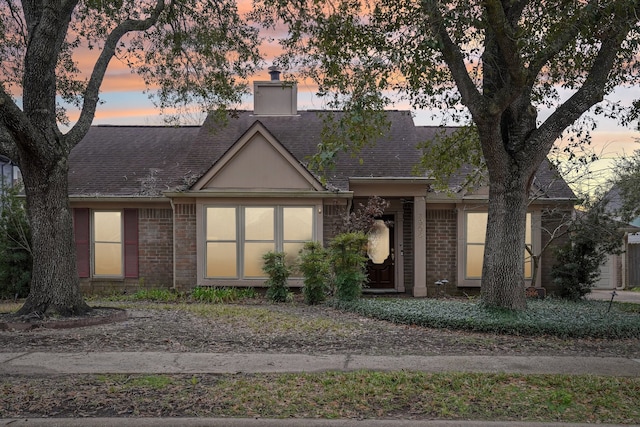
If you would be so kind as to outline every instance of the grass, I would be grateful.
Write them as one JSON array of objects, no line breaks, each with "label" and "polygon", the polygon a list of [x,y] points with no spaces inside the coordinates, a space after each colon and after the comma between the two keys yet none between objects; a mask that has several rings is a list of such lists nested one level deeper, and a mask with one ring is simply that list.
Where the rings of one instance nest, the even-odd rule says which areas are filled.
[{"label": "grass", "polygon": [[23,302],[4,301],[0,301],[0,313],[11,313],[15,312],[22,306]]},{"label": "grass", "polygon": [[[291,314],[275,311],[260,307],[236,305],[183,304],[178,307],[202,317],[218,319],[222,322],[240,324],[258,333],[275,333],[293,330],[312,333],[335,333],[340,334],[348,332],[352,327],[338,320],[308,317],[304,318]],[[167,306],[168,309],[175,309],[175,306]]]},{"label": "grass", "polygon": [[[590,376],[482,374],[356,371],[295,374],[217,375],[129,375],[69,376],[52,378],[13,377],[0,380],[0,418],[50,414],[55,410],[57,416],[80,414],[101,415],[100,410],[143,416],[212,416],[233,417],[359,419],[386,418],[517,421],[631,424],[640,421],[640,379]],[[46,381],[45,387],[36,385],[37,381]]]},{"label": "grass", "polygon": [[444,328],[489,333],[536,336],[537,335],[551,335],[563,338],[640,338],[640,309],[638,304],[613,303],[609,311],[609,301],[584,301],[574,302],[550,298],[543,300],[531,300],[526,311],[515,311],[485,308],[479,302],[467,301],[428,299],[362,299],[349,303],[335,301],[329,302],[336,308],[355,312],[361,315],[403,324],[409,324],[435,328]]},{"label": "grass", "polygon": [[244,288],[208,287],[205,288],[197,287],[190,292],[177,292],[170,289],[142,289],[137,291],[132,294],[116,294],[108,296],[94,296],[89,298],[89,300],[100,300],[124,302],[146,301],[155,302],[195,302],[218,303],[226,303],[240,301],[244,299],[256,298],[258,293],[252,288]]}]

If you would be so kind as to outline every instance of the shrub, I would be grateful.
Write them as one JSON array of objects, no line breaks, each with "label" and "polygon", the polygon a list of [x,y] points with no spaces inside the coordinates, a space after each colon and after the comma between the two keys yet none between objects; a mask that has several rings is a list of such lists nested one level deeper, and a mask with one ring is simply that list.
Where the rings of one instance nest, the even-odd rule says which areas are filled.
[{"label": "shrub", "polygon": [[571,300],[576,301],[582,298],[587,294],[591,292],[591,288],[596,282],[600,274],[600,266],[603,261],[605,255],[597,250],[595,241],[588,239],[574,240],[573,244],[569,243],[561,247],[556,250],[556,263],[552,268],[552,275],[553,281],[557,286],[560,297]]},{"label": "shrub", "polygon": [[331,241],[329,249],[329,258],[334,274],[335,297],[339,300],[344,301],[352,301],[360,297],[363,287],[367,284],[366,264],[368,259],[365,255],[365,250],[368,240],[366,234],[359,232],[341,233]]},{"label": "shrub", "polygon": [[270,251],[263,255],[264,264],[263,266],[263,270],[270,278],[265,282],[268,287],[266,294],[267,298],[274,302],[286,302],[289,298],[289,290],[287,284],[287,280],[291,273],[291,268],[285,264],[285,252],[276,252]]},{"label": "shrub", "polygon": [[305,303],[311,305],[318,304],[325,301],[328,290],[327,282],[328,284],[330,267],[327,256],[327,252],[319,242],[306,242],[300,253],[300,263],[299,268],[304,277],[304,285],[302,291]]},{"label": "shrub", "polygon": [[30,229],[23,198],[18,197],[20,188],[16,186],[5,188],[3,192],[0,188],[0,298],[21,298],[28,296],[32,266],[31,243]]},{"label": "shrub", "polygon": [[358,208],[352,212],[346,215],[342,219],[342,223],[338,224],[337,229],[337,234],[360,232],[367,234],[373,230],[376,219],[382,216],[386,208],[391,204],[387,201],[377,196],[371,196],[368,200],[366,205],[360,203]]},{"label": "shrub", "polygon": [[588,209],[583,212],[578,212],[576,220],[571,224],[570,243],[556,250],[556,263],[552,268],[552,278],[558,289],[560,297],[571,300],[578,300],[590,292],[600,274],[600,265],[605,261],[607,254],[618,254],[622,252],[622,244],[623,233],[617,220],[607,209],[607,198],[602,198],[592,202],[587,200],[583,203]]}]

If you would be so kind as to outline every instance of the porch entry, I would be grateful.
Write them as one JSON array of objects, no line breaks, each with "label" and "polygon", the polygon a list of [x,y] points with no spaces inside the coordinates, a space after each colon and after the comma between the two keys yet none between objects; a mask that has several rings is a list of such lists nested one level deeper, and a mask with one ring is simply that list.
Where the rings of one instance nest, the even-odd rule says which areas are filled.
[{"label": "porch entry", "polygon": [[368,276],[369,280],[368,287],[371,289],[384,290],[388,289],[390,290],[395,289],[395,262],[394,219],[393,215],[385,215],[380,218],[375,220],[374,228],[370,234],[367,252],[369,258],[368,263]]}]

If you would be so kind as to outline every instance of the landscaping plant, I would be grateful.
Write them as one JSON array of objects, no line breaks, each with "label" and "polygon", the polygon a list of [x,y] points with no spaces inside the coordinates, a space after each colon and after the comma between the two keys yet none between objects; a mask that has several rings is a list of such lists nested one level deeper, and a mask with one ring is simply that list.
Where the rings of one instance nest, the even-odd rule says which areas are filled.
[{"label": "landscaping plant", "polygon": [[619,229],[619,224],[605,208],[606,203],[594,203],[588,211],[580,214],[581,219],[571,233],[570,242],[556,250],[556,263],[552,268],[552,277],[559,290],[559,296],[571,300],[579,300],[589,293],[600,276],[600,267],[604,262],[608,254],[621,253],[622,233]]},{"label": "landscaping plant", "polygon": [[30,229],[23,199],[18,196],[20,190],[19,186],[4,188],[0,193],[0,298],[25,298],[28,294],[32,268],[31,239]]},{"label": "landscaping plant", "polygon": [[299,269],[304,277],[304,284],[302,291],[305,303],[309,305],[314,305],[325,301],[328,290],[328,284],[330,273],[330,266],[327,257],[327,252],[320,242],[311,241],[306,243],[300,253],[300,260]]},{"label": "landscaping plant", "polygon": [[329,258],[334,274],[335,297],[339,300],[344,301],[352,301],[360,297],[363,288],[367,282],[366,265],[368,259],[365,254],[368,241],[367,235],[361,232],[350,232],[340,234],[331,241],[329,248]]},{"label": "landscaping plant", "polygon": [[267,298],[274,302],[284,302],[288,300],[289,296],[289,289],[287,284],[287,280],[291,273],[291,268],[285,264],[285,253],[270,251],[263,255],[264,264],[263,266],[263,270],[267,275],[269,277],[266,283],[268,287],[266,294]]}]

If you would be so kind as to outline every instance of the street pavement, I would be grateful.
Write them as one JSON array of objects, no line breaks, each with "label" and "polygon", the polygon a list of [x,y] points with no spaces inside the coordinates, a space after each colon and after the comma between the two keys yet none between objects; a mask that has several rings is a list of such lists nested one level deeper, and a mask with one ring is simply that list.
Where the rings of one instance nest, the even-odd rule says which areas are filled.
[{"label": "street pavement", "polygon": [[[585,296],[588,299],[597,300],[601,300],[610,301],[613,297],[613,301],[618,302],[625,302],[640,303],[640,292],[636,292],[620,290],[607,290],[595,289]],[[614,291],[615,295],[611,295]]]}]

